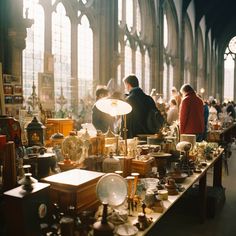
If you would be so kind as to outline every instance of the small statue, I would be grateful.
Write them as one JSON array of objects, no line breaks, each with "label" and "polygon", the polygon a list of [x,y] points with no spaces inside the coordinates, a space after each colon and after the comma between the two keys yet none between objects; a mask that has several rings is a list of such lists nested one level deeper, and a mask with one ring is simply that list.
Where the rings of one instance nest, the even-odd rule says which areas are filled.
[{"label": "small statue", "polygon": [[149,227],[152,222],[152,218],[150,217],[151,218],[146,217],[145,208],[146,208],[146,204],[144,203],[142,203],[142,207],[143,211],[142,213],[139,213],[138,217],[138,221],[135,225],[138,229],[142,231]]}]

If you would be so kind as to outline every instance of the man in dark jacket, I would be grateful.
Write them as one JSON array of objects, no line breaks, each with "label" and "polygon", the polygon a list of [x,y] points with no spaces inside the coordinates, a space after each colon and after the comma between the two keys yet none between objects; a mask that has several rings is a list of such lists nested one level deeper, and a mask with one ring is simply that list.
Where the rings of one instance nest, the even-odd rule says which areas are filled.
[{"label": "man in dark jacket", "polygon": [[153,109],[157,109],[154,101],[151,96],[146,95],[143,91],[139,86],[139,82],[137,77],[134,75],[130,75],[123,79],[123,81],[126,89],[129,94],[127,95],[126,100],[132,107],[132,111],[130,113],[126,115],[127,127],[127,138],[132,138],[138,135],[139,134],[150,134],[150,132],[148,128],[147,120],[148,116],[148,112]]}]

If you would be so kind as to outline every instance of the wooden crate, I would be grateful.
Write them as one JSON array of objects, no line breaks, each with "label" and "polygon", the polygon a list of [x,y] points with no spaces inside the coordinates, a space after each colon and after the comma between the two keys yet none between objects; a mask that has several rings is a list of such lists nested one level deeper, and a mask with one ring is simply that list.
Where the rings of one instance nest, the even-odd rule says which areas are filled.
[{"label": "wooden crate", "polygon": [[149,175],[147,174],[150,174],[152,170],[152,166],[154,166],[154,159],[152,158],[148,160],[139,160],[133,159],[132,162],[131,166],[132,172],[136,172],[140,174],[141,177],[145,177]]},{"label": "wooden crate", "polygon": [[75,169],[67,171],[61,173],[44,178],[43,181],[44,181],[50,184],[50,195],[52,203],[57,203],[62,210],[66,211],[69,206],[73,206],[77,208],[77,212],[84,210],[96,210],[99,204],[96,194],[96,185],[98,181],[105,173],[84,170],[78,169]]}]

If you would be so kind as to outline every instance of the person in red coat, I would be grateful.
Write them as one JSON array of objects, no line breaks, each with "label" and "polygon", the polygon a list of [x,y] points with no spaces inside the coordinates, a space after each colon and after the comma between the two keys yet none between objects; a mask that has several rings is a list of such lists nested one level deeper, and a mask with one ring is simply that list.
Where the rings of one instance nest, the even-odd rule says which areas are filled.
[{"label": "person in red coat", "polygon": [[180,134],[195,134],[196,136],[197,141],[202,141],[202,135],[204,132],[204,105],[202,99],[198,97],[194,90],[193,89],[189,84],[185,84],[181,87],[180,91],[183,97],[180,106],[179,114]]}]

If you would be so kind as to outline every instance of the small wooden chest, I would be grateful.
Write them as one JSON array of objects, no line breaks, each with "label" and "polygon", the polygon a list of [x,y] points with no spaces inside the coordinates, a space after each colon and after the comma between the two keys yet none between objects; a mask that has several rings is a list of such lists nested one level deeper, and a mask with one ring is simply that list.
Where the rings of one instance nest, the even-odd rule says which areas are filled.
[{"label": "small wooden chest", "polygon": [[150,174],[152,170],[152,166],[154,166],[154,159],[152,158],[153,159],[145,160],[139,160],[133,159],[132,162],[131,166],[132,168],[132,172],[136,172],[140,174],[141,177],[145,177],[149,175],[147,174]]},{"label": "small wooden chest", "polygon": [[67,210],[69,206],[75,206],[78,212],[84,210],[95,210],[99,204],[96,194],[96,185],[98,181],[105,173],[84,170],[78,169],[74,169],[70,170],[44,178],[43,181],[50,184],[50,195],[52,203],[57,203],[62,210]]}]

